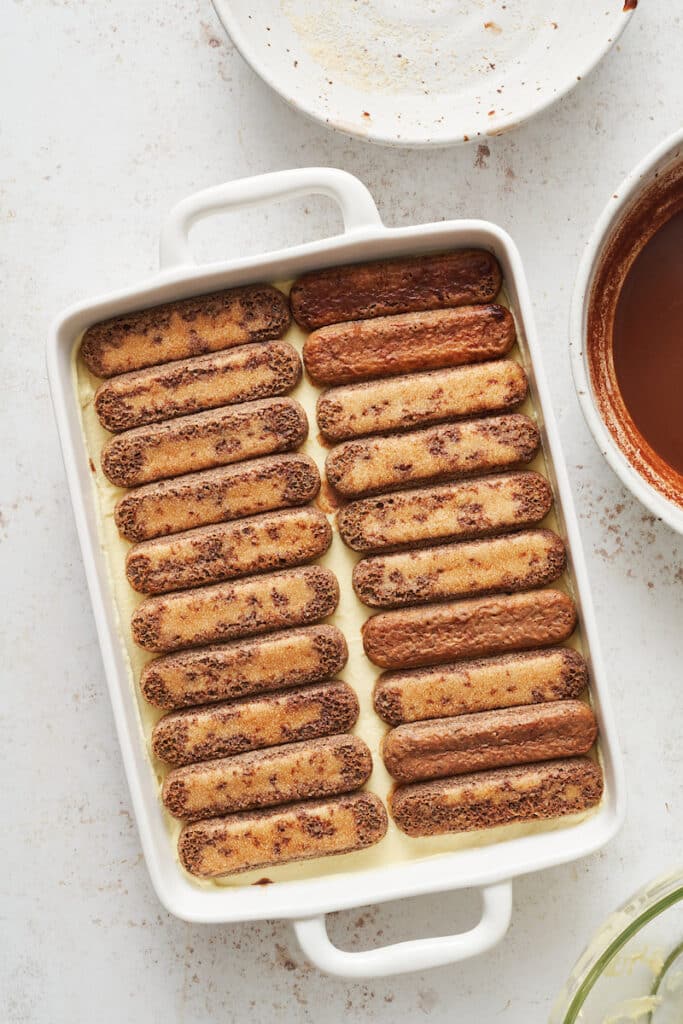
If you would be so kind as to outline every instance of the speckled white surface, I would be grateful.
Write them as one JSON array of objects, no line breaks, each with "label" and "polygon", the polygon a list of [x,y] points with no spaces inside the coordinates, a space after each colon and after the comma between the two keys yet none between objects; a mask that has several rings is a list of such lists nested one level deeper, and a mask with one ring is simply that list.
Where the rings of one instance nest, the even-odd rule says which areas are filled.
[{"label": "speckled white surface", "polygon": [[[683,121],[680,64],[683,24],[673,5],[642,1],[630,29],[597,71],[558,106],[514,134],[455,151],[400,153],[350,142],[300,119],[268,91],[230,48],[207,0],[99,0],[4,0],[0,39],[0,233],[2,296],[0,474],[3,634],[3,820],[0,950],[0,1020],[41,1024],[196,1024],[210,1020],[331,1024],[344,1016],[384,1024],[400,1019],[534,1024],[546,1020],[551,1002],[592,929],[632,890],[681,859],[683,806],[680,716],[683,706],[683,540],[650,518],[626,493],[598,454],[579,413],[569,374],[566,321],[580,248],[611,190],[643,154]],[[356,173],[371,187],[387,224],[402,224],[467,214],[491,218],[513,233],[526,264],[580,517],[627,767],[630,801],[626,826],[609,848],[593,858],[516,882],[513,927],[499,948],[475,962],[405,978],[358,985],[324,978],[306,965],[286,924],[204,928],[180,923],[161,912],[150,886],[131,817],[53,424],[44,368],[44,338],[51,315],[73,300],[137,280],[156,266],[158,226],[167,207],[190,191],[241,175],[303,164],[335,164]],[[473,922],[476,898],[451,894],[340,915],[329,923],[334,939],[347,947],[447,931]],[[338,226],[332,206],[314,201],[254,211],[197,229],[197,251],[222,256],[316,236]]]}]

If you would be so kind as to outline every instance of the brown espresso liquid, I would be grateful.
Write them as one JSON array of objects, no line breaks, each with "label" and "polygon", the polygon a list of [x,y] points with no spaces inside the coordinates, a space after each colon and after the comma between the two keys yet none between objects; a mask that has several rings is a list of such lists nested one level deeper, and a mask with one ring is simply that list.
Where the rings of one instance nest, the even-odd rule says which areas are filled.
[{"label": "brown espresso liquid", "polygon": [[643,247],[627,274],[617,301],[612,340],[614,368],[623,400],[638,430],[656,453],[677,472],[683,473],[683,210],[668,220]]}]

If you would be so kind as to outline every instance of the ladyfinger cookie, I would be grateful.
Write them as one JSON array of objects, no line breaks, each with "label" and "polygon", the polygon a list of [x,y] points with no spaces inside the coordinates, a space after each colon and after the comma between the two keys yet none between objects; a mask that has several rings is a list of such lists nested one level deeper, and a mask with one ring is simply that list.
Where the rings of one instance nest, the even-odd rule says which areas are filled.
[{"label": "ladyfinger cookie", "polygon": [[84,363],[94,375],[105,378],[143,368],[220,350],[251,342],[264,341],[282,337],[290,324],[290,314],[286,297],[274,287],[267,285],[254,285],[207,294],[157,306],[97,323],[85,332],[80,351]]},{"label": "ladyfinger cookie", "polygon": [[140,685],[143,694],[149,703],[164,710],[218,702],[321,681],[334,676],[346,663],[348,656],[346,641],[342,633],[334,626],[323,624],[299,629],[289,629],[266,636],[169,655],[152,660],[142,671]]},{"label": "ladyfinger cookie", "polygon": [[596,740],[597,724],[590,706],[580,701],[568,700],[508,708],[402,725],[390,731],[383,740],[382,754],[387,771],[401,783],[439,778],[472,772],[586,754]]},{"label": "ladyfinger cookie", "polygon": [[603,790],[603,778],[599,766],[587,757],[576,757],[530,765],[502,768],[397,788],[390,799],[390,809],[397,826],[410,837],[417,837],[477,830],[515,823],[554,818],[587,811],[599,803]]},{"label": "ladyfinger cookie", "polygon": [[171,712],[158,721],[152,733],[152,748],[155,755],[166,763],[176,766],[225,757],[251,750],[345,732],[355,724],[359,713],[358,700],[352,688],[345,683],[335,681],[241,700]]},{"label": "ladyfinger cookie", "polygon": [[324,619],[334,611],[339,599],[339,589],[336,577],[328,568],[309,566],[269,575],[250,577],[237,581],[145,599],[134,612],[131,622],[133,639],[141,647],[149,651],[161,653],[259,634],[293,626],[306,625]]},{"label": "ladyfinger cookie", "polygon": [[252,460],[245,463],[205,471],[140,487],[120,499],[115,507],[114,518],[120,534],[129,541],[139,541],[182,532],[192,528],[235,519],[281,508],[304,505],[313,500],[320,489],[320,473],[310,456],[298,453],[288,453]]},{"label": "ladyfinger cookie", "polygon": [[370,552],[454,539],[467,539],[538,524],[548,513],[552,505],[552,492],[546,480],[538,473],[526,471],[511,473],[387,494],[351,502],[338,512],[338,526],[341,537],[348,546],[357,551]]},{"label": "ladyfinger cookie", "polygon": [[344,497],[356,497],[388,490],[410,487],[422,482],[437,481],[450,477],[469,476],[526,464],[535,456],[540,444],[540,436],[534,423],[524,414],[512,414],[477,420],[446,424],[421,430],[345,442],[333,449],[326,458],[326,470],[329,482]]},{"label": "ladyfinger cookie", "polygon": [[275,866],[295,861],[354,852],[376,844],[386,833],[388,824],[386,811],[381,801],[375,794],[363,792],[326,800],[297,803],[280,808],[249,812],[201,821],[184,827],[178,841],[179,858],[184,868],[195,877],[208,878]]},{"label": "ladyfinger cookie", "polygon": [[331,544],[332,531],[325,515],[317,509],[306,507],[269,513],[227,523],[204,527],[171,536],[143,542],[131,548],[126,556],[126,574],[131,587],[142,594],[157,594],[214,583],[222,580],[304,564],[322,555]]},{"label": "ladyfinger cookie", "polygon": [[317,403],[317,421],[319,429],[326,439],[335,442],[368,435],[412,428],[455,418],[472,417],[513,408],[524,400],[527,394],[527,379],[523,368],[513,360],[499,360],[480,364],[449,368],[333,388],[321,395]]},{"label": "ladyfinger cookie", "polygon": [[481,598],[380,613],[371,616],[363,625],[363,643],[366,654],[374,664],[386,668],[407,668],[431,665],[518,649],[528,649],[562,642],[570,636],[576,626],[576,611],[572,600],[564,593],[552,589],[515,594]]},{"label": "ladyfinger cookie", "polygon": [[307,437],[308,427],[306,415],[299,403],[290,398],[276,398],[256,401],[137,428],[114,437],[105,446],[102,452],[102,468],[105,475],[116,486],[129,488],[154,481],[296,448]]},{"label": "ladyfinger cookie", "polygon": [[545,585],[558,579],[566,565],[566,552],[562,540],[549,530],[530,530],[495,538],[463,542],[363,558],[355,566],[353,572],[353,588],[360,601],[371,607],[388,608],[500,592],[512,592]]},{"label": "ladyfinger cookie", "polygon": [[358,737],[346,734],[293,743],[178,768],[169,773],[163,784],[162,799],[166,808],[173,817],[190,821],[258,808],[289,803],[293,801],[337,795],[359,789],[368,779],[372,770],[372,758],[366,743]]},{"label": "ladyfinger cookie", "polygon": [[511,349],[515,340],[515,325],[510,311],[501,305],[489,304],[398,315],[331,325],[316,330],[307,337],[303,349],[304,364],[311,378],[319,384],[338,385],[378,377],[386,377],[499,358]]},{"label": "ladyfinger cookie", "polygon": [[567,648],[550,649],[501,656],[435,667],[383,673],[374,687],[373,702],[377,714],[390,725],[460,715],[506,707],[532,704],[578,697],[588,684],[588,673],[584,659],[578,651]]},{"label": "ladyfinger cookie", "polygon": [[497,296],[501,283],[501,272],[495,257],[483,250],[476,249],[330,268],[306,274],[295,282],[290,293],[290,304],[295,320],[308,331],[329,324],[391,314],[489,302]]},{"label": "ladyfinger cookie", "polygon": [[101,424],[105,429],[115,433],[151,423],[170,419],[217,407],[286,394],[298,383],[301,375],[301,362],[294,348],[286,342],[277,341],[264,344],[241,346],[227,351],[164,364],[125,374],[104,382],[95,393],[94,407]]}]

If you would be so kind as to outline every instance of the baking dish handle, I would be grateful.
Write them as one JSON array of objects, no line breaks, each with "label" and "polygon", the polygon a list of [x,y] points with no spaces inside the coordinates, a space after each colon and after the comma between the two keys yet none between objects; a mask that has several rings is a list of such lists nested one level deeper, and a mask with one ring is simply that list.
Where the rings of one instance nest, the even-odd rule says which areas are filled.
[{"label": "baking dish handle", "polygon": [[347,172],[330,167],[311,167],[290,169],[232,181],[195,193],[183,199],[171,209],[162,227],[160,242],[160,263],[162,268],[193,263],[188,234],[196,222],[211,215],[236,208],[247,207],[284,198],[292,198],[314,194],[327,196],[335,201],[340,208],[346,234],[380,226],[381,219],[371,194],[359,179]]},{"label": "baking dish handle", "polygon": [[424,970],[463,960],[487,951],[502,939],[510,924],[512,908],[512,883],[508,881],[482,888],[483,905],[481,918],[473,929],[459,934],[407,941],[365,951],[351,952],[341,950],[332,943],[327,932],[325,915],[296,920],[292,923],[298,940],[306,957],[321,970],[332,975],[351,978],[367,978],[382,977]]}]

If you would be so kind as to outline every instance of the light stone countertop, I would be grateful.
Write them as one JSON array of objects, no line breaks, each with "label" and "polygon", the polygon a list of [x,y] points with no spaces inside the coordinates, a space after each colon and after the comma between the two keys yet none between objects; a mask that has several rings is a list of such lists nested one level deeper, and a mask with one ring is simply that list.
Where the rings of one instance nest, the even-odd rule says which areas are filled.
[{"label": "light stone countertop", "polygon": [[[3,817],[0,952],[0,1019],[8,1024],[197,1024],[208,1021],[336,1024],[342,1017],[382,1024],[406,1021],[542,1024],[578,953],[604,916],[641,884],[682,860],[683,540],[647,514],[623,489],[599,454],[582,419],[569,375],[567,313],[579,254],[599,212],[629,168],[683,121],[681,62],[683,27],[675,5],[644,0],[621,42],[571,95],[512,135],[453,150],[409,152],[370,147],[314,126],[284,106],[241,61],[222,32],[208,0],[4,0],[0,38],[0,267],[2,325],[0,395],[0,539],[3,624]],[[44,365],[44,340],[51,317],[70,302],[141,280],[156,268],[159,223],[166,210],[185,194],[225,180],[281,168],[319,164],[338,166],[357,174],[372,190],[387,225],[478,215],[499,223],[514,236],[525,262],[581,525],[627,770],[629,805],[626,826],[608,848],[588,859],[516,881],[512,929],[498,948],[477,960],[419,975],[358,984],[323,977],[305,962],[286,922],[202,928],[168,917],[154,896],[142,857],[119,754],[53,420]],[[199,254],[227,257],[320,236],[339,227],[332,203],[315,200],[252,211],[202,226],[195,234]],[[339,915],[329,921],[332,938],[347,948],[457,930],[472,923],[478,910],[474,895],[449,893]]]}]

